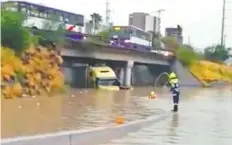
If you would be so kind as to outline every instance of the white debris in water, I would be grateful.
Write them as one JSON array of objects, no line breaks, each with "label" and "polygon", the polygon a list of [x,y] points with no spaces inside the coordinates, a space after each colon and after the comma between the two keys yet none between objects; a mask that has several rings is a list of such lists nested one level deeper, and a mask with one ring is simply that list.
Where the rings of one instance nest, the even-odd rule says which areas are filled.
[{"label": "white debris in water", "polygon": [[71,104],[71,102],[68,102],[68,104]]},{"label": "white debris in water", "polygon": [[29,97],[25,94],[22,94],[23,99],[24,98]]},{"label": "white debris in water", "polygon": [[23,107],[20,105],[17,107],[20,109]]},{"label": "white debris in water", "polygon": [[35,104],[38,106],[40,106],[40,103],[38,102]]},{"label": "white debris in water", "polygon": [[32,96],[32,98],[36,98],[36,96]]},{"label": "white debris in water", "polygon": [[74,93],[72,96],[71,94],[71,97],[75,97]]}]

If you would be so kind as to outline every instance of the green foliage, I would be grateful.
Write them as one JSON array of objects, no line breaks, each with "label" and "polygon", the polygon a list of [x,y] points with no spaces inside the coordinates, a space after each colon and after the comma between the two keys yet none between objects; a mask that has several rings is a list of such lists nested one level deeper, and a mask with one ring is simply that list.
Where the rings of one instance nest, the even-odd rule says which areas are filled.
[{"label": "green foliage", "polygon": [[103,37],[101,38],[105,40],[109,39],[110,30],[109,29],[105,29],[107,30],[104,30],[98,33],[97,35]]},{"label": "green foliage", "polygon": [[94,13],[90,15],[91,17],[90,24],[94,25],[94,29],[93,27],[94,31],[93,29],[94,32],[93,32],[95,35],[95,31],[99,29],[100,25],[100,24],[102,21],[102,16],[101,15],[97,13]]},{"label": "green foliage", "polygon": [[182,45],[186,48],[193,50],[195,49],[190,45],[186,44]]},{"label": "green foliage", "polygon": [[25,79],[26,73],[22,70],[17,70],[16,73],[16,80],[21,83],[23,83],[24,77]]},{"label": "green foliage", "polygon": [[26,48],[28,48],[32,41],[32,36],[30,32],[26,29],[22,27],[22,24],[25,18],[25,17],[22,13],[7,11],[3,11],[2,9],[1,14],[1,31],[2,35],[1,36],[1,40],[2,46],[8,47],[14,49],[14,51],[18,54],[22,53]]},{"label": "green foliage", "polygon": [[155,38],[152,40],[152,48],[157,50],[158,48],[158,50],[161,49],[162,49],[162,44],[160,40]]},{"label": "green foliage", "polygon": [[215,45],[217,46],[213,46],[207,47],[204,51],[204,53],[205,59],[217,62],[221,62],[224,61],[229,58],[229,52],[231,48],[227,48],[223,45]]},{"label": "green foliage", "polygon": [[195,61],[200,59],[200,55],[192,49],[191,49],[187,47],[182,46],[182,47],[178,49],[176,54],[177,58],[184,66],[188,66],[190,65]]},{"label": "green foliage", "polygon": [[109,42],[109,38],[110,30],[108,29],[104,29],[106,30],[101,31],[95,35],[92,36],[94,37],[89,37],[84,41],[91,43],[104,46],[108,46]]},{"label": "green foliage", "polygon": [[162,48],[160,38],[161,38],[161,34],[159,33],[151,32],[152,34],[152,48],[155,49],[161,49]]},{"label": "green foliage", "polygon": [[177,50],[180,46],[175,37],[167,36],[168,37],[164,37],[160,40],[165,44],[166,49],[170,51],[176,52]]},{"label": "green foliage", "polygon": [[55,15],[51,15],[49,19],[51,21],[45,21],[43,24],[42,30],[34,30],[34,34],[37,35],[39,40],[40,44],[44,44],[45,43],[47,47],[49,47],[46,43],[55,43],[59,45],[63,45],[65,42],[64,36],[66,32],[64,23],[59,22],[59,17]]}]

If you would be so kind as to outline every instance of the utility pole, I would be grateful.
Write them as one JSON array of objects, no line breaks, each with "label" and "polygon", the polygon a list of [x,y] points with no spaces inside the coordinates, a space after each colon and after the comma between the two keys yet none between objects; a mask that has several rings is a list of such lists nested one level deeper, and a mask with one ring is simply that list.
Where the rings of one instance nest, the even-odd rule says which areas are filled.
[{"label": "utility pole", "polygon": [[109,0],[106,0],[106,14],[105,12],[106,18],[106,24],[109,25],[110,21],[109,23],[110,19],[110,13],[109,4]]},{"label": "utility pole", "polygon": [[225,10],[226,4],[226,0],[223,0],[222,11],[222,20],[221,33],[221,45],[224,45],[224,41],[225,37],[224,39],[225,33],[224,35],[225,23]]},{"label": "utility pole", "polygon": [[158,11],[157,9],[158,16],[157,17],[158,29],[158,33],[161,34],[161,12],[162,12],[166,11],[163,9],[159,9]]},{"label": "utility pole", "polygon": [[95,20],[96,22],[94,15],[92,18],[92,34],[95,35],[95,30],[96,32],[95,27],[96,29],[96,25]]},{"label": "utility pole", "polygon": [[188,36],[188,45],[190,45],[190,36]]},{"label": "utility pole", "polygon": [[225,47],[226,45],[226,40],[227,36],[228,35],[224,34],[224,40],[223,43]]}]

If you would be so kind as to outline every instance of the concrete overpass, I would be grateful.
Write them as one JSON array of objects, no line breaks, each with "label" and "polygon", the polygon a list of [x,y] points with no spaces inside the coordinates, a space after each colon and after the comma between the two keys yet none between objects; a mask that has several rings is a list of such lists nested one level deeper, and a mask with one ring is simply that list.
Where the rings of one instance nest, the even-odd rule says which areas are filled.
[{"label": "concrete overpass", "polygon": [[161,54],[146,52],[138,52],[138,51],[120,48],[113,48],[106,45],[105,46],[86,42],[77,42],[71,41],[62,49],[61,50],[61,55],[66,58],[70,58],[82,60],[82,62],[86,60],[87,61],[91,60],[94,61],[103,61],[119,62],[121,70],[120,73],[119,78],[121,82],[124,86],[131,86],[131,76],[132,72],[131,72],[134,65],[135,64],[157,65],[160,65],[169,67],[171,58],[170,56],[165,56]]},{"label": "concrete overpass", "polygon": [[154,53],[146,52],[140,52],[133,50],[128,50],[121,48],[115,48],[107,46],[102,46],[85,42],[76,42],[70,41],[61,52],[62,56],[69,57],[84,58],[88,58],[100,60],[122,61],[133,61],[134,63],[149,64],[169,65],[169,61],[168,60],[172,58],[170,57],[166,57],[163,55]]}]

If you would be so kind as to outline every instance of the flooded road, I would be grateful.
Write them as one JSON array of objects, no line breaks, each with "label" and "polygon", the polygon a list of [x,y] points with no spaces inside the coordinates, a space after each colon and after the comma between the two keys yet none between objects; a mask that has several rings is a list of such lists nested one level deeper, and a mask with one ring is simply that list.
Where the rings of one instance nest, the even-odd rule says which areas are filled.
[{"label": "flooded road", "polygon": [[[116,92],[112,91],[82,90],[73,90],[67,95],[63,96],[45,97],[41,97],[29,99],[2,100],[2,138],[26,135],[30,135],[67,130],[94,128],[104,126],[110,126],[115,124],[114,120],[116,116],[123,116],[128,123],[132,121],[153,116],[167,112],[172,108],[172,100],[170,94],[167,89],[157,89],[158,99],[154,100],[147,97],[152,88],[145,87],[143,88],[136,88],[131,91],[120,91]],[[232,94],[230,90],[226,89],[215,90],[211,89],[198,89],[182,88],[180,111],[164,120],[149,127],[129,134],[123,138],[111,141],[109,144],[142,144],[190,144],[189,142],[200,145],[214,144],[215,143],[220,144],[232,142],[232,129],[231,125],[232,119]]]},{"label": "flooded road", "polygon": [[232,141],[232,124],[231,126],[232,118],[232,94],[230,90],[202,90],[197,93],[192,95],[192,99],[188,100],[182,100],[180,110],[178,113],[174,113],[169,116],[167,120],[155,123],[147,128],[144,128],[136,132],[130,133],[126,136],[122,138],[113,140],[109,143],[104,145],[143,145],[220,145],[231,145]]}]

